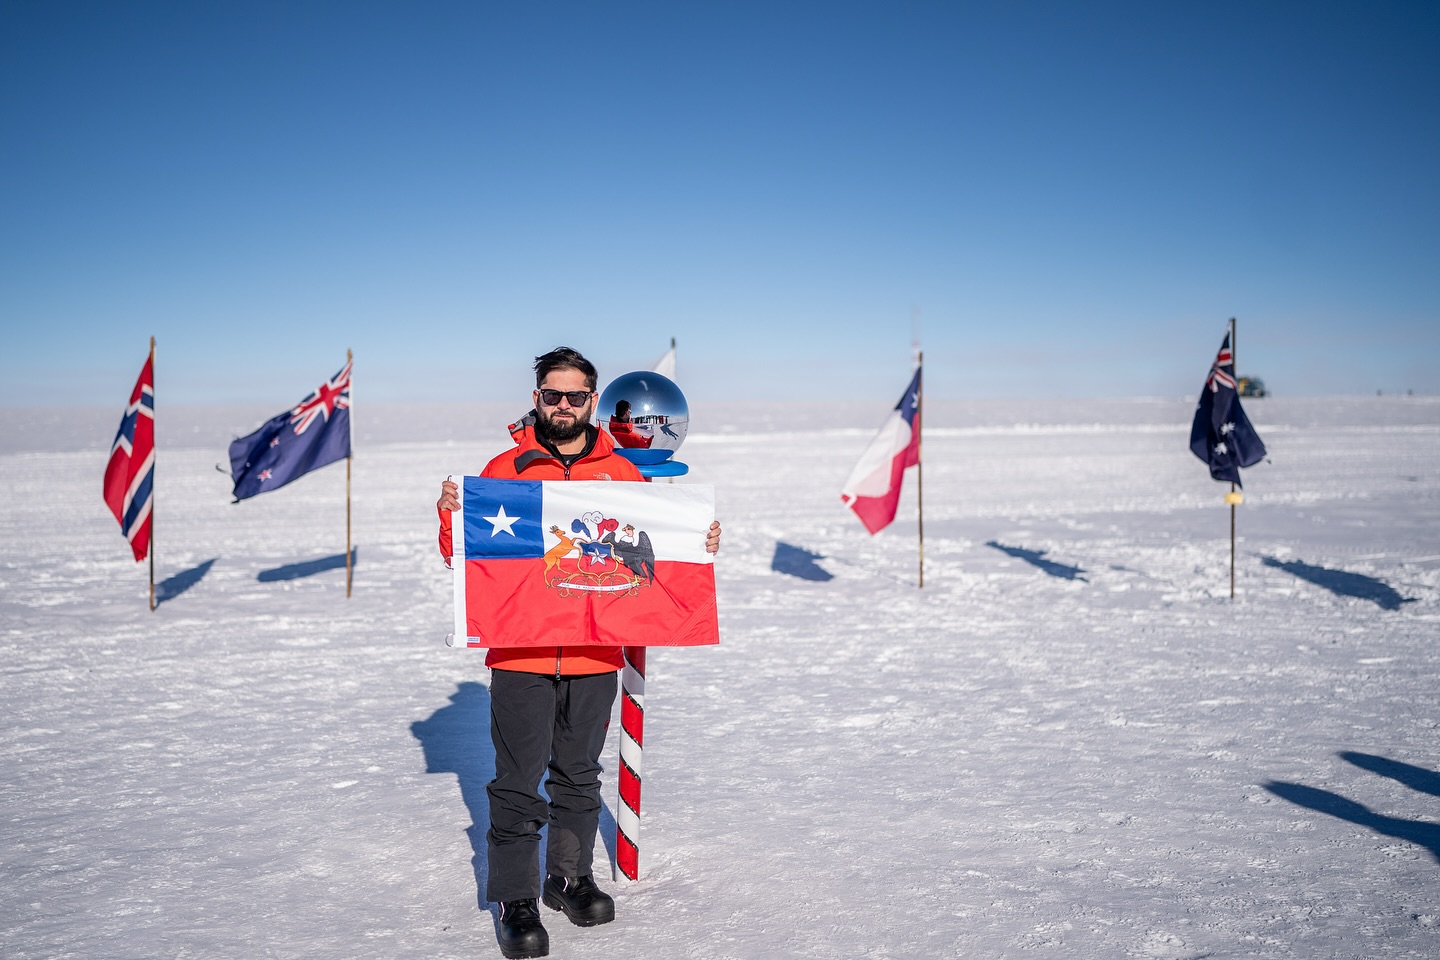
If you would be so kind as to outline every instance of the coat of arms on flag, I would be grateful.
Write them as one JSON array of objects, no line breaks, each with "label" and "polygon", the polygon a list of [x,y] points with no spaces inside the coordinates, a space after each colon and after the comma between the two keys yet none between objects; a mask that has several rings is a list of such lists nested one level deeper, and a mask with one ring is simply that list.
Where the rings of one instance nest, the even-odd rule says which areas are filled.
[{"label": "coat of arms on flag", "polygon": [[701,645],[719,642],[712,555],[705,551],[705,538],[714,514],[713,488],[707,485],[659,485],[597,481],[532,481],[465,477],[461,483],[461,510],[454,513],[455,637],[474,647],[605,645]]}]

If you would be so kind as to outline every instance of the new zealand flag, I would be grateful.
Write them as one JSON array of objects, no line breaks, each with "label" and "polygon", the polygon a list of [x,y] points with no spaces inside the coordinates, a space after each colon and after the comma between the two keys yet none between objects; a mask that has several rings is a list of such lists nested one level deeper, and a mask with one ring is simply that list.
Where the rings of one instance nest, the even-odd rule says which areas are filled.
[{"label": "new zealand flag", "polygon": [[322,384],[294,408],[269,420],[258,431],[230,443],[229,454],[236,502],[280,487],[315,469],[347,457],[351,454],[350,425],[350,385],[352,364],[348,363],[334,377]]},{"label": "new zealand flag", "polygon": [[1266,457],[1266,449],[1242,409],[1237,389],[1230,335],[1228,331],[1201,393],[1192,425],[1190,447],[1196,456],[1208,463],[1212,479],[1240,484],[1240,468],[1253,465]]}]

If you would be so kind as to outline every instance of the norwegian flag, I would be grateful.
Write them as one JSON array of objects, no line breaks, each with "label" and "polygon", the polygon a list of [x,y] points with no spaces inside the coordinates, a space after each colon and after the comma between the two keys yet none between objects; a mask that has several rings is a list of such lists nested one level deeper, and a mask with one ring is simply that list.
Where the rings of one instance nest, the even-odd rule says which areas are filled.
[{"label": "norwegian flag", "polygon": [[151,538],[155,457],[153,355],[145,363],[135,386],[113,443],[104,478],[104,501],[119,523],[137,561],[147,558]]},{"label": "norwegian flag", "polygon": [[1200,394],[1192,426],[1190,447],[1197,457],[1208,464],[1212,479],[1240,484],[1240,469],[1257,463],[1266,456],[1266,449],[1243,411],[1238,394],[1230,335],[1228,331]]},{"label": "norwegian flag", "polygon": [[280,487],[313,470],[350,456],[350,395],[352,364],[348,362],[337,374],[320,385],[295,407],[272,418],[255,432],[230,443],[229,455],[236,502]]}]

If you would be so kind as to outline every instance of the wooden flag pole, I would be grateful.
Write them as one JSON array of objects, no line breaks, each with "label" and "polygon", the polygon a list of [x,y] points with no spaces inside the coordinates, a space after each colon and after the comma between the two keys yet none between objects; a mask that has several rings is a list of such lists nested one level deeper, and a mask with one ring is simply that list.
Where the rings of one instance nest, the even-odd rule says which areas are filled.
[{"label": "wooden flag pole", "polygon": [[[353,455],[353,445],[347,443],[348,450],[346,460],[346,545],[345,549],[346,563],[346,593],[347,599],[351,597],[352,589],[352,557],[351,534],[351,463]],[[350,438],[353,443],[353,385],[350,390],[351,394],[350,413],[347,419],[347,429],[350,433]],[[353,362],[353,351],[347,348],[347,367]],[[353,384],[353,368],[350,379]]]},{"label": "wooden flag pole", "polygon": [[[148,542],[149,566],[149,607],[152,612],[156,609],[154,569],[155,541],[155,489],[152,473],[151,496],[151,509],[149,522],[151,528]],[[155,339],[153,335],[150,339],[150,362],[152,382],[152,399],[153,401],[154,379]]]},{"label": "wooden flag pole", "polygon": [[[1230,598],[1234,600],[1235,594],[1236,529],[1236,484],[1232,480],[1230,495],[1227,499],[1230,509]],[[1239,383],[1236,334],[1236,320],[1232,317],[1230,321],[1230,340],[1233,369],[1236,373],[1237,404]]]},{"label": "wooden flag pole", "polygon": [[924,582],[923,500],[923,401],[923,351],[917,351],[917,363],[920,369],[919,387],[915,420],[917,429],[917,526],[919,550],[918,565],[918,587],[923,590]]}]

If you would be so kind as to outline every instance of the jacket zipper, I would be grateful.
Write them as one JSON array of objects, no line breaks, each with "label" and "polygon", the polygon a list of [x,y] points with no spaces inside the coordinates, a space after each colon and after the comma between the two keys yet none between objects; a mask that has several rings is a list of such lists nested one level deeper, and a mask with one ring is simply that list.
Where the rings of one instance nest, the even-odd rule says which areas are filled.
[{"label": "jacket zipper", "polygon": [[[561,681],[562,677],[562,669],[563,647],[557,647],[555,679],[557,683]],[[564,480],[570,480],[570,466],[561,461],[564,472]]]}]

